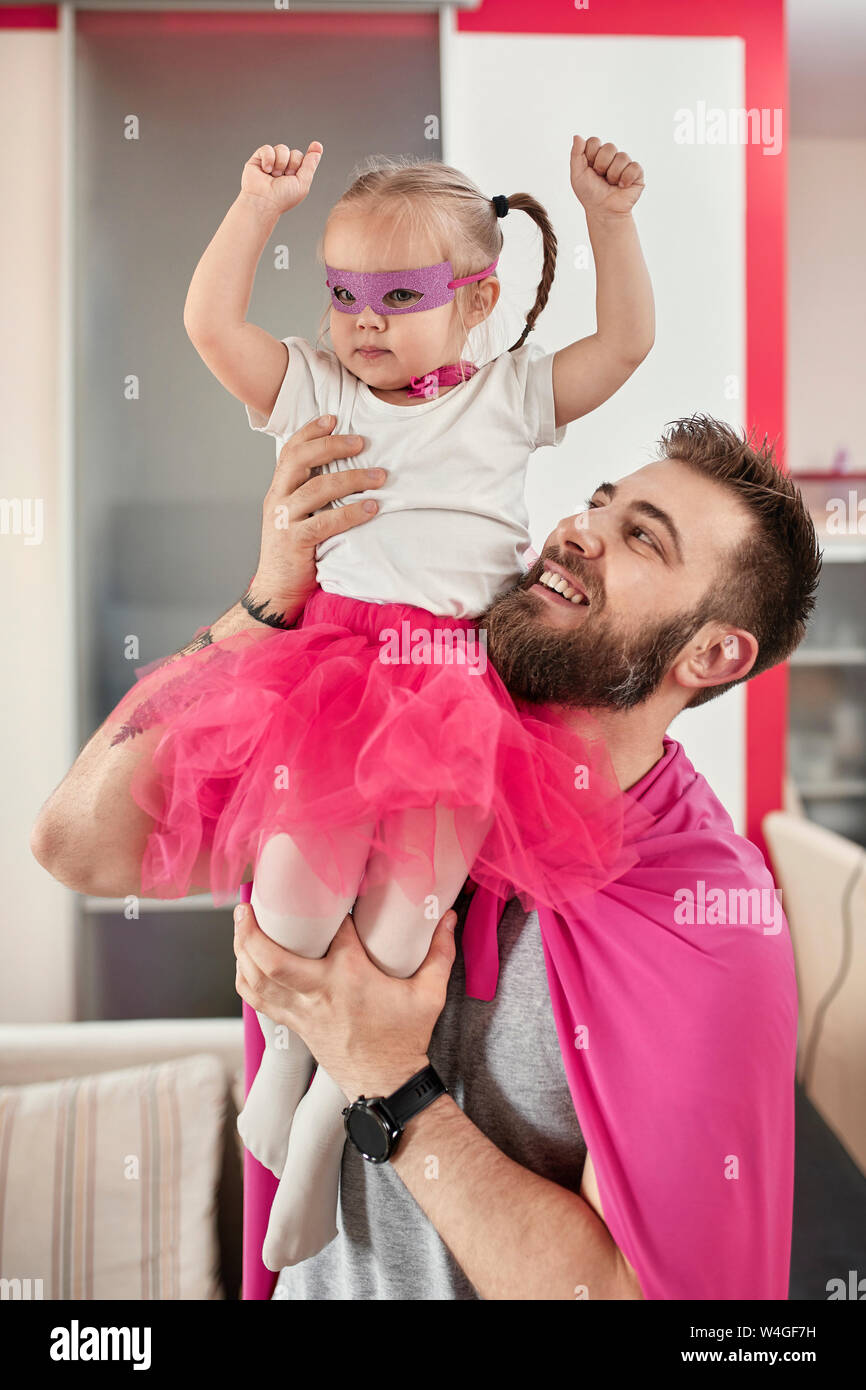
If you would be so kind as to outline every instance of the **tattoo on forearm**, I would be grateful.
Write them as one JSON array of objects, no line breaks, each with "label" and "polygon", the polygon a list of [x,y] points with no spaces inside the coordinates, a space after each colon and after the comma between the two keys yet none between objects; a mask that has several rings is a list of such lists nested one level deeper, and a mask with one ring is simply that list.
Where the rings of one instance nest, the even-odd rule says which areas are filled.
[{"label": "tattoo on forearm", "polygon": [[[167,718],[170,713],[174,713],[190,704],[197,697],[194,693],[178,701],[177,694],[179,689],[198,673],[199,665],[195,663],[195,671],[188,671],[166,682],[154,696],[144,700],[121,726],[110,746],[122,743]],[[240,600],[241,606],[257,621],[273,628],[288,630],[294,627],[294,621],[286,622],[284,613],[268,612],[270,600],[254,604],[248,591]],[[183,648],[166,658],[159,666],[166,666],[216,643],[210,627]],[[220,659],[219,647],[208,660]]]},{"label": "tattoo on forearm", "polygon": [[176,655],[180,656],[192,653],[199,650],[208,645],[213,645],[213,638],[211,628],[207,630],[192,640],[188,645],[181,649]]},{"label": "tattoo on forearm", "polygon": [[169,714],[174,714],[185,708],[197,698],[196,692],[183,699],[183,687],[188,684],[198,672],[198,667],[195,672],[185,671],[167,682],[152,696],[143,701],[134,711],[112,740],[110,746],[116,745],[158,723],[165,721]]},{"label": "tattoo on forearm", "polygon": [[[168,714],[188,705],[195,696],[191,696],[180,703],[174,698],[179,688],[189,682],[193,672],[185,672],[165,683],[155,695],[143,701],[133,712],[128,720],[124,722],[111,742],[112,747],[123,742],[164,719]],[[196,637],[186,646],[165,659],[157,669],[213,644],[212,629],[207,629]]]},{"label": "tattoo on forearm", "polygon": [[294,622],[286,622],[285,613],[267,612],[271,601],[267,599],[257,604],[253,602],[249,590],[240,600],[242,606],[253,618],[262,623],[273,627],[288,630],[294,627]]},{"label": "tattoo on forearm", "polygon": [[212,631],[209,627],[185,646],[177,651],[154,663],[154,671],[175,662],[188,655],[214,643]]}]

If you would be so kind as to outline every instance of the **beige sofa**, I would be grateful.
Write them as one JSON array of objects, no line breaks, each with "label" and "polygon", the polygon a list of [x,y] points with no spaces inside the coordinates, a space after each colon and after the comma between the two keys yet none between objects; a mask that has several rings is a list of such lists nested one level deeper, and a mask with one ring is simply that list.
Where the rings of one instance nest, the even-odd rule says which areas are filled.
[{"label": "beige sofa", "polygon": [[806,1095],[866,1176],[866,849],[798,814],[780,810],[767,814],[762,823],[792,937],[799,993],[798,1078]]},{"label": "beige sofa", "polygon": [[[243,1094],[243,1023],[238,1019],[120,1021],[0,1026],[0,1184],[5,1200],[0,1265],[4,1297],[98,1298],[114,1287],[113,1297],[239,1298],[241,1282],[242,1152],[235,1122]],[[124,1267],[123,1243],[129,1233],[147,1247],[133,1252]],[[27,1265],[29,1249],[42,1250]]]}]

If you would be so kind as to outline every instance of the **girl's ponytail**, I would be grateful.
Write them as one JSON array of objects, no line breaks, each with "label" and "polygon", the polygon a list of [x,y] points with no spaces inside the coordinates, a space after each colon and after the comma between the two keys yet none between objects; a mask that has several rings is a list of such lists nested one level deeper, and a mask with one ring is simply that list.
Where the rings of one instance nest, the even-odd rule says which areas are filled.
[{"label": "girl's ponytail", "polygon": [[519,339],[508,351],[513,352],[523,344],[529,332],[533,329],[540,314],[546,305],[554,278],[557,254],[557,239],[546,211],[540,203],[530,195],[525,193],[510,195],[507,200],[509,210],[513,209],[525,211],[538,226],[541,232],[543,245],[543,267],[534,305],[526,316],[526,325]]}]

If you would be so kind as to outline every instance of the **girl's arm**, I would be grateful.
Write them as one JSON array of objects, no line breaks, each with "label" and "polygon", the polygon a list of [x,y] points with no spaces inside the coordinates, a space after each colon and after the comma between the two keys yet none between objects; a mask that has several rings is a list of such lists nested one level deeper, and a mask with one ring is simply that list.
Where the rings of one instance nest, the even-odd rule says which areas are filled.
[{"label": "girl's arm", "polygon": [[307,194],[322,151],[321,143],[312,141],[305,155],[284,145],[260,147],[244,167],[241,190],[199,262],[190,285],[184,311],[184,326],[198,353],[220,382],[238,399],[269,417],[288,366],[287,345],[246,320],[257,264],[282,213],[298,205]]},{"label": "girl's arm", "polygon": [[234,202],[199,262],[191,282],[184,310],[184,325],[188,335],[203,361],[232,395],[269,417],[288,364],[288,347],[265,330],[245,321],[258,261],[277,223],[278,215],[241,193]]},{"label": "girl's arm", "polygon": [[631,210],[644,188],[642,167],[611,144],[604,145],[594,136],[588,142],[575,135],[571,156],[571,177],[573,190],[584,206],[596,270],[596,332],[554,353],[553,382],[556,427],[566,424],[596,408],[616,392],[648,354],[654,340],[654,305],[652,288]]}]

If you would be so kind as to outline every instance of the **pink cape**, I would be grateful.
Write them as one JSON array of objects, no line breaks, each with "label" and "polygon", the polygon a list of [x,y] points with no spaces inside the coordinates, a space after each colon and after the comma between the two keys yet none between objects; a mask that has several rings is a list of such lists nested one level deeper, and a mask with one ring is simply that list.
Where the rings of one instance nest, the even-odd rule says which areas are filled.
[{"label": "pink cape", "polygon": [[[613,1239],[636,1271],[645,1299],[787,1299],[792,1225],[797,997],[790,933],[759,849],[735,832],[730,817],[677,742],[666,736],[664,755],[629,793],[653,816],[636,866],[577,907],[538,910],[551,998],[568,1083],[596,1173],[604,1218]],[[462,934],[467,996],[488,1000],[495,996],[498,971],[496,928],[504,902],[486,889],[476,889]]]},{"label": "pink cape", "polygon": [[[664,755],[629,792],[652,814],[653,826],[639,844],[640,862],[578,910],[540,910],[539,916],[552,1005],[569,1087],[595,1169],[606,1224],[616,1244],[634,1268],[646,1299],[787,1299],[793,1195],[795,1065],[797,1002],[792,950],[782,911],[747,911],[754,924],[714,923],[711,895],[721,889],[727,903],[738,904],[737,889],[759,891],[764,909],[773,881],[757,848],[740,836],[704,778],[697,774],[678,742],[666,736]],[[498,973],[496,929],[503,901],[480,887],[473,896],[462,936],[467,996],[487,1000],[495,996]],[[260,1253],[276,1180],[246,1155],[244,1298],[269,1298],[276,1278],[261,1264]],[[246,1006],[248,1081],[254,1076],[263,1044],[255,1016]]]}]

